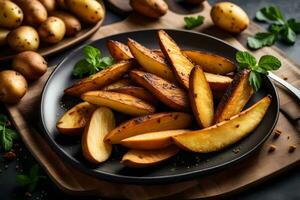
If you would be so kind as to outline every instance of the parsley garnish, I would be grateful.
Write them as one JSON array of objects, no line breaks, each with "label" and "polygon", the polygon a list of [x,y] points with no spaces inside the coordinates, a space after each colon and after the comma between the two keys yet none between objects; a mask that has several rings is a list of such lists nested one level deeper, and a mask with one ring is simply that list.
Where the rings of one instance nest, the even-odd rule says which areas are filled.
[{"label": "parsley garnish", "polygon": [[236,60],[239,64],[238,67],[238,71],[240,71],[244,69],[248,69],[251,70],[249,78],[250,85],[253,87],[254,91],[258,91],[261,86],[262,80],[261,74],[263,74],[267,75],[269,70],[270,71],[276,70],[281,67],[281,62],[276,57],[269,55],[265,55],[260,58],[258,64],[256,58],[249,53],[249,52],[244,51],[240,51],[236,53]]},{"label": "parsley garnish", "polygon": [[45,176],[41,176],[40,173],[40,169],[39,165],[34,165],[30,170],[30,171],[28,175],[24,174],[21,174],[17,175],[16,180],[19,185],[23,186],[27,186],[29,191],[29,192],[33,192],[35,189],[37,185],[40,180],[46,178]]},{"label": "parsley garnish", "polygon": [[0,146],[4,151],[8,151],[12,149],[13,144],[13,140],[17,140],[19,137],[19,135],[14,130],[7,128],[8,120],[8,119],[5,115],[1,114],[0,115]]},{"label": "parsley garnish", "polygon": [[92,75],[105,68],[113,64],[114,63],[114,59],[110,57],[102,57],[101,51],[98,49],[90,45],[86,45],[83,50],[85,58],[81,60],[76,63],[72,74],[75,76],[82,77],[85,75]]},{"label": "parsley garnish", "polygon": [[192,29],[203,24],[205,18],[204,17],[199,15],[200,16],[190,17],[184,17],[185,27],[187,29]]},{"label": "parsley garnish", "polygon": [[276,41],[280,39],[288,44],[294,44],[296,40],[296,34],[300,34],[300,22],[297,21],[293,18],[286,20],[279,8],[275,6],[268,6],[270,7],[265,7],[259,10],[256,14],[256,19],[259,21],[269,23],[270,25],[268,29],[268,32],[263,32],[257,33],[253,36],[248,37],[248,41],[247,43],[249,47],[253,49],[257,49],[261,48],[265,46],[269,46],[273,45]]}]

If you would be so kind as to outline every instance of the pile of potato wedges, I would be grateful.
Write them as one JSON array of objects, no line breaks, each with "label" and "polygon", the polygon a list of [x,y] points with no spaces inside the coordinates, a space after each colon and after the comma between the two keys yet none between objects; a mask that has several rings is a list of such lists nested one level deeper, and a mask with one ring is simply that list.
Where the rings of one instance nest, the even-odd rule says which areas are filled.
[{"label": "pile of potato wedges", "polygon": [[88,25],[86,26],[94,25],[104,17],[104,7],[96,0],[0,0],[0,46],[7,45],[16,52],[31,51],[36,51],[39,47],[41,42],[47,45],[55,44],[61,42],[64,37],[73,37],[81,31],[82,26]]},{"label": "pile of potato wedges", "polygon": [[[57,121],[57,129],[61,134],[70,135],[82,135],[82,148],[83,154],[88,161],[98,164],[107,160],[112,152],[112,145],[121,145],[129,149],[120,162],[129,167],[146,167],[158,164],[177,154],[180,149],[201,153],[207,153],[221,150],[245,137],[254,130],[263,118],[271,102],[271,96],[266,96],[244,111],[243,108],[254,92],[248,80],[249,76],[249,70],[237,72],[235,64],[226,58],[206,52],[195,50],[182,50],[165,31],[161,30],[157,32],[160,50],[148,48],[129,37],[127,45],[117,41],[108,41],[106,46],[117,63],[95,74],[76,83],[65,89],[66,94],[81,98],[83,102],[69,110]],[[115,119],[119,112],[133,117],[129,120],[117,124]]]}]

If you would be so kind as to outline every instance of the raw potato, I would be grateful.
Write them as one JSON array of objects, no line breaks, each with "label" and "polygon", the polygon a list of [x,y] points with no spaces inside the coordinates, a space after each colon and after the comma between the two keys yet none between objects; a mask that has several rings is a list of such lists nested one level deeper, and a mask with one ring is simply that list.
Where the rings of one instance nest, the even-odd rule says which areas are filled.
[{"label": "raw potato", "polygon": [[104,9],[100,3],[96,0],[65,0],[69,10],[74,14],[80,18],[83,22],[91,24],[96,24],[96,23],[104,18]]},{"label": "raw potato", "polygon": [[245,137],[255,129],[259,124],[263,118],[271,102],[271,96],[267,96],[246,110],[234,116],[228,120],[207,128],[205,129],[189,132],[173,137],[176,144],[180,147],[186,150],[201,153],[207,153],[221,150],[238,141]]},{"label": "raw potato", "polygon": [[122,87],[109,90],[110,91],[120,93],[127,94],[136,97],[149,103],[156,104],[158,103],[158,100],[149,92],[145,89],[141,87],[133,86],[124,86],[126,87]]},{"label": "raw potato", "polygon": [[0,3],[0,26],[4,28],[13,29],[11,28],[16,28],[21,25],[21,24],[23,20],[23,13],[21,9],[14,3],[10,1],[5,1],[1,0]]},{"label": "raw potato", "polygon": [[27,90],[27,83],[25,78],[19,73],[15,71],[11,70],[0,71],[0,101],[10,104],[14,104],[20,101],[25,94]]},{"label": "raw potato", "polygon": [[117,89],[128,86],[133,86],[133,84],[131,80],[127,78],[126,78],[119,80],[113,83],[102,88],[102,90],[112,90]]},{"label": "raw potato", "polygon": [[127,45],[124,44],[120,42],[112,40],[108,40],[106,45],[111,55],[114,59],[118,61],[121,60],[127,60],[133,58],[133,56],[130,51]]},{"label": "raw potato", "polygon": [[64,22],[66,29],[66,36],[75,36],[79,31],[80,33],[81,28],[81,24],[79,20],[77,18],[70,14],[66,12],[60,11],[56,11],[52,13],[52,15],[59,18]]},{"label": "raw potato", "polygon": [[115,121],[113,113],[109,108],[101,107],[95,110],[85,128],[82,138],[82,149],[84,157],[89,161],[93,163],[98,164],[105,161],[110,157],[112,150],[111,144],[104,142],[103,138],[104,138],[106,134],[112,130],[115,126]]},{"label": "raw potato", "polygon": [[215,115],[215,123],[220,122],[230,118],[231,117],[239,113],[244,107],[253,94],[253,89],[249,82],[249,77],[250,71],[248,70],[244,70],[236,74],[232,83],[226,91],[226,92],[223,96],[217,108]]},{"label": "raw potato", "polygon": [[223,29],[229,32],[236,33],[240,33],[245,30],[248,26],[250,21],[247,15],[244,10],[235,4],[228,2],[222,2],[214,5],[211,10],[211,17],[215,25],[222,29]]},{"label": "raw potato", "polygon": [[114,144],[118,143],[122,140],[126,138],[149,132],[153,132],[170,130],[183,129],[189,127],[192,123],[193,118],[190,114],[179,112],[167,112],[163,113],[158,113],[150,115],[138,117],[130,120],[120,125],[110,132],[104,139]]},{"label": "raw potato", "polygon": [[130,4],[133,9],[137,12],[143,15],[153,18],[158,18],[166,14],[168,10],[168,5],[163,1],[165,0],[130,0]]},{"label": "raw potato", "polygon": [[79,96],[83,93],[90,91],[99,89],[103,87],[112,83],[120,78],[124,74],[132,67],[133,67],[134,62],[132,60],[128,60],[126,61],[121,61],[95,74],[76,83],[70,87],[66,89],[65,88],[65,93],[75,96]]},{"label": "raw potato", "polygon": [[210,126],[213,124],[214,116],[214,108],[213,97],[211,89],[207,81],[203,71],[200,67],[196,66],[191,72],[189,84],[190,84],[189,89],[190,87],[189,94],[192,109],[197,122],[200,127],[204,127],[205,128]]},{"label": "raw potato", "polygon": [[47,63],[43,57],[39,54],[35,52],[31,51],[24,51],[24,52],[17,54],[13,59],[12,65],[12,69],[19,72],[28,80],[36,80],[38,79],[46,73],[47,69]]},{"label": "raw potato", "polygon": [[7,35],[8,35],[10,31],[9,30],[0,28],[0,46],[2,46],[6,44],[7,44]]},{"label": "raw potato", "polygon": [[134,116],[138,116],[150,114],[155,112],[155,107],[148,103],[143,101],[142,100],[130,95],[113,92],[105,91],[91,91],[80,95],[83,100],[95,105],[101,106],[105,106],[117,111]]},{"label": "raw potato", "polygon": [[189,78],[191,70],[194,68],[194,64],[182,53],[180,49],[175,42],[165,31],[161,30],[158,33],[160,46],[162,50],[162,51],[166,57],[170,62],[173,68],[173,70],[178,80],[187,90],[189,86]]},{"label": "raw potato", "polygon": [[24,51],[34,51],[38,49],[39,45],[39,37],[37,31],[33,28],[29,26],[21,26],[16,29],[10,32],[7,36],[7,41],[9,46],[14,50],[19,52]]},{"label": "raw potato", "polygon": [[136,82],[150,91],[153,95],[167,106],[173,109],[181,111],[185,111],[189,110],[189,102],[187,94],[184,90],[173,84],[153,74],[141,71],[133,70],[130,73],[130,77]]},{"label": "raw potato", "polygon": [[18,0],[20,1],[16,1],[16,2],[21,8],[24,13],[24,21],[26,25],[29,25],[34,27],[38,27],[42,22],[46,21],[48,16],[46,8],[43,5],[40,1],[36,0]]},{"label": "raw potato", "polygon": [[95,106],[87,102],[83,102],[76,105],[69,110],[65,113],[63,115],[59,120],[56,125],[56,126],[58,130],[61,134],[72,135],[76,135],[81,134],[90,118],[92,113],[93,113],[96,108]]},{"label": "raw potato", "polygon": [[50,13],[54,11],[56,7],[56,1],[54,0],[39,0],[43,5],[46,9],[48,13]]},{"label": "raw potato", "polygon": [[39,37],[40,35],[41,40],[48,43],[52,43],[52,44],[60,42],[63,38],[66,32],[66,28],[65,24],[60,18],[50,16],[47,20],[42,23],[38,29]]},{"label": "raw potato", "polygon": [[175,146],[171,146],[166,148],[158,150],[131,150],[126,153],[123,157],[121,163],[128,167],[135,168],[140,168],[153,166],[158,164],[172,157],[178,153],[179,149]]},{"label": "raw potato", "polygon": [[202,67],[203,71],[215,74],[219,74],[223,75],[232,72],[234,72],[236,68],[235,64],[228,59],[224,57],[218,55],[205,52],[201,51],[191,50],[183,50],[182,52],[189,58],[190,58],[193,63]]},{"label": "raw potato", "polygon": [[142,68],[148,72],[149,72],[169,81],[174,82],[175,78],[171,69],[167,64],[165,60],[150,50],[135,41],[131,39],[128,39],[128,46],[130,49],[133,55],[141,66],[142,66]]},{"label": "raw potato", "polygon": [[153,132],[143,134],[127,138],[121,141],[120,144],[128,148],[134,149],[147,150],[161,149],[171,145],[172,143],[172,137],[186,132],[190,132],[190,130],[186,130],[182,129],[183,130],[169,130],[165,131]]}]

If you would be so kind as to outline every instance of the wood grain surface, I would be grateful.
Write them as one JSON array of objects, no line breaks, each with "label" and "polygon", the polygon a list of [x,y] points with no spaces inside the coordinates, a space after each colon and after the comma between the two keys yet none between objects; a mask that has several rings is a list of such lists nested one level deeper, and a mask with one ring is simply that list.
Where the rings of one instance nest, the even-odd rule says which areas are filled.
[{"label": "wood grain surface", "polygon": [[[37,110],[39,106],[42,87],[52,69],[49,69],[48,73],[40,80],[31,85],[28,92],[22,101],[18,105],[12,106],[7,105],[8,110],[24,142],[32,153],[40,163],[54,182],[64,191],[76,195],[98,195],[103,197],[137,199],[153,199],[166,197],[176,199],[198,199],[212,197],[218,197],[242,190],[254,184],[256,184],[300,162],[300,150],[299,146],[300,140],[299,128],[293,119],[299,118],[300,114],[300,110],[299,106],[287,92],[280,87],[277,88],[280,98],[280,106],[282,111],[287,114],[286,116],[281,112],[276,129],[281,130],[282,134],[279,138],[275,139],[271,136],[258,151],[248,158],[225,170],[216,173],[209,176],[189,181],[165,185],[159,185],[145,186],[116,184],[93,178],[78,171],[69,166],[55,154],[40,134],[36,122],[39,116],[32,110]],[[94,40],[117,33],[147,28],[182,28],[184,15],[179,14],[169,11],[169,13],[156,22],[133,13],[124,21],[103,27],[97,33],[93,35],[91,39]],[[206,1],[200,13],[207,18],[204,25],[195,30],[211,34],[225,40],[232,45],[240,49],[244,49],[243,44],[240,43],[247,35],[258,31],[259,27],[255,24],[251,24],[247,31],[238,37],[234,37],[223,32],[213,26],[209,16],[210,6]],[[282,52],[275,48],[265,48],[253,53],[258,57],[263,54],[270,54],[280,58],[283,64],[282,68],[275,73],[279,76],[287,78],[289,82],[299,88],[300,86],[300,71],[293,62],[288,59]],[[298,147],[293,153],[288,153],[289,145],[294,145]],[[270,144],[276,145],[276,151],[272,153],[268,152]]]}]

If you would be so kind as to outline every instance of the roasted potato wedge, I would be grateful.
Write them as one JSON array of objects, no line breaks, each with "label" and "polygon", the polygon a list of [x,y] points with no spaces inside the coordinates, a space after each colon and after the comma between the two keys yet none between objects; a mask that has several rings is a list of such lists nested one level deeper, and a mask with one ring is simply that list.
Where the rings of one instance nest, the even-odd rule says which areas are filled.
[{"label": "roasted potato wedge", "polygon": [[113,83],[102,88],[102,90],[111,90],[119,88],[128,86],[132,86],[133,84],[133,83],[130,79],[126,78],[122,78],[124,79],[121,79]]},{"label": "roasted potato wedge", "polygon": [[249,82],[249,77],[250,71],[248,70],[243,70],[235,75],[234,80],[226,91],[221,100],[217,108],[215,115],[215,122],[217,123],[225,120],[239,113],[244,107],[253,94],[253,89]]},{"label": "roasted potato wedge", "polygon": [[179,152],[179,149],[175,146],[170,146],[168,147],[163,149],[155,150],[131,150],[126,153],[123,157],[121,163],[128,167],[135,168],[139,168],[148,167],[159,164],[160,163],[170,158],[175,155]]},{"label": "roasted potato wedge", "polygon": [[185,111],[189,109],[189,103],[187,94],[184,90],[173,84],[153,74],[146,72],[134,70],[133,69],[130,73],[130,78],[147,89],[161,101],[167,106],[176,110],[183,111]]},{"label": "roasted potato wedge", "polygon": [[212,90],[219,91],[226,91],[229,86],[232,82],[232,79],[230,77],[226,76],[220,75],[204,72],[206,79],[208,82]]},{"label": "roasted potato wedge", "polygon": [[149,49],[148,49],[137,42],[131,39],[128,39],[128,46],[133,55],[145,71],[149,72],[169,81],[174,82],[175,78],[171,69],[167,64],[165,60],[161,57],[156,54]]},{"label": "roasted potato wedge", "polygon": [[177,145],[185,150],[202,153],[207,153],[211,152],[218,151],[240,140],[245,137],[255,129],[259,124],[263,118],[271,102],[271,96],[267,96],[246,110],[234,116],[228,120],[219,123],[213,126],[200,130],[189,132],[179,135],[172,137]]},{"label": "roasted potato wedge", "polygon": [[61,134],[74,135],[76,135],[81,134],[85,126],[91,115],[96,108],[95,106],[87,102],[83,102],[76,105],[66,112],[58,121],[56,126],[58,130]]},{"label": "roasted potato wedge", "polygon": [[121,141],[120,144],[126,147],[133,149],[148,150],[161,149],[166,147],[172,144],[172,137],[187,132],[191,132],[188,130],[180,129],[182,130],[171,130],[155,132],[147,133],[127,138]]},{"label": "roasted potato wedge", "polygon": [[155,107],[150,104],[135,97],[130,95],[113,92],[105,91],[91,91],[80,95],[83,100],[95,105],[108,107],[119,112],[135,116],[138,116],[150,114],[155,112]]},{"label": "roasted potato wedge", "polygon": [[206,79],[205,75],[203,71],[200,67],[196,66],[192,71],[190,76],[189,87],[189,94],[191,106],[195,117],[197,122],[200,127],[208,127],[212,125],[213,124],[214,116],[214,108],[213,97],[211,89]]},{"label": "roasted potato wedge", "polygon": [[98,107],[93,113],[91,117],[84,130],[82,141],[82,149],[84,157],[89,161],[96,164],[106,161],[110,157],[112,150],[112,145],[104,141],[103,139],[107,133],[111,131],[115,126],[115,121],[113,113],[109,108],[103,107]]},{"label": "roasted potato wedge", "polygon": [[145,89],[141,87],[133,86],[124,86],[126,87],[122,87],[109,90],[109,91],[121,93],[130,95],[136,97],[145,101],[153,104],[157,104],[158,102],[158,101],[155,96],[150,93],[150,92]]},{"label": "roasted potato wedge", "polygon": [[188,89],[189,85],[189,78],[191,70],[194,68],[194,64],[182,53],[180,49],[175,42],[165,31],[161,30],[158,33],[159,41],[161,49],[166,58],[168,59],[171,64],[171,65],[176,76],[178,81],[187,89]]},{"label": "roasted potato wedge", "polygon": [[110,132],[104,139],[114,144],[119,142],[124,139],[137,135],[149,132],[153,132],[169,130],[183,129],[189,127],[192,123],[193,118],[190,114],[179,112],[167,112],[163,113],[158,113],[151,115],[143,116],[132,119],[120,125]]},{"label": "roasted potato wedge", "polygon": [[110,67],[99,72],[95,74],[76,83],[70,87],[66,89],[65,88],[65,93],[71,95],[75,96],[79,96],[84,93],[90,91],[99,89],[116,81],[132,67],[133,67],[134,61],[132,60],[129,60],[125,61],[121,61],[115,64]]},{"label": "roasted potato wedge", "polygon": [[223,75],[235,71],[236,67],[234,63],[228,59],[224,57],[218,55],[205,52],[201,51],[191,50],[184,50],[182,51],[193,63],[202,67],[203,71],[215,74],[219,74]]},{"label": "roasted potato wedge", "polygon": [[133,58],[133,56],[130,51],[130,50],[127,45],[124,44],[120,42],[112,40],[108,40],[106,44],[109,51],[111,55],[114,59],[118,61],[121,60],[127,60]]}]

